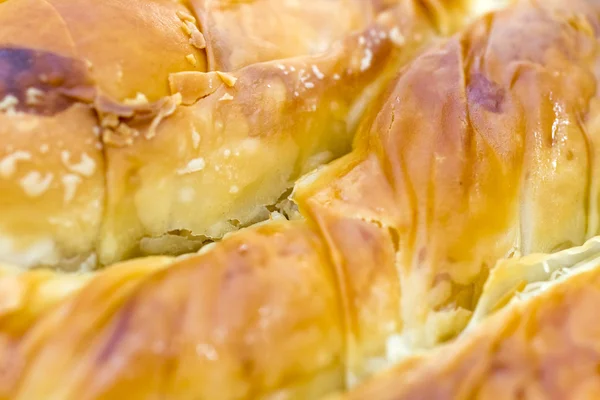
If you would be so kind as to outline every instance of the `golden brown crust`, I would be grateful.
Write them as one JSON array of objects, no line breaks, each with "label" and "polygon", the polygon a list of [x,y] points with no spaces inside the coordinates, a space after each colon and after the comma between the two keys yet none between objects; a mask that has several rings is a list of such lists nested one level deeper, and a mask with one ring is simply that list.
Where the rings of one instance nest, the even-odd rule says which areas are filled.
[{"label": "golden brown crust", "polygon": [[[378,155],[382,172],[389,180],[396,209],[375,220],[397,233],[399,246],[397,262],[402,281],[404,330],[419,330],[416,338],[423,345],[431,344],[455,332],[456,327],[441,328],[431,337],[430,327],[444,323],[447,313],[458,312],[456,324],[466,323],[465,314],[472,310],[488,271],[496,261],[516,252],[523,254],[554,250],[584,241],[587,235],[588,173],[593,167],[587,152],[595,133],[585,131],[582,125],[595,92],[594,66],[597,58],[597,41],[592,27],[597,25],[597,13],[588,7],[586,2],[531,4],[524,2],[512,8],[484,17],[459,36],[416,59],[402,74],[371,128],[362,135],[357,146]],[[355,185],[349,178],[339,177],[349,185]],[[524,23],[530,27],[526,33],[521,30]]]},{"label": "golden brown crust", "polygon": [[[0,107],[2,145],[0,151],[1,178],[0,259],[25,267],[61,265],[64,269],[77,268],[88,256],[93,266],[105,198],[104,159],[96,110],[92,103],[97,98],[119,101],[136,96],[152,100],[169,94],[168,73],[184,70],[204,69],[204,52],[189,43],[189,37],[181,28],[183,15],[188,13],[186,7],[177,1],[157,0],[142,3],[116,1],[96,2],[49,0],[12,0],[0,3]],[[200,65],[191,66],[185,57],[190,54],[196,55]]]},{"label": "golden brown crust", "polygon": [[0,34],[0,43],[10,47],[18,47],[46,51],[65,57],[76,58],[76,49],[70,37],[69,31],[57,10],[48,2],[44,0],[24,0],[20,1],[3,1],[0,5],[0,23],[3,28]]},{"label": "golden brown crust", "polygon": [[[65,398],[85,398],[126,397],[134,399],[157,395],[173,398],[261,398],[278,393],[296,398],[312,397],[343,387],[343,335],[339,301],[325,248],[317,235],[301,223],[266,225],[230,238],[211,252],[174,262],[160,258],[155,261],[145,259],[109,269],[97,275],[78,291],[66,296],[56,307],[28,325],[26,337],[19,335],[10,346],[5,346],[1,359],[20,369],[20,373],[5,376],[0,387],[9,388],[5,396],[13,398],[31,398],[53,394]],[[170,262],[169,268],[153,273],[153,263],[160,267]],[[81,363],[77,374],[71,374],[73,362]],[[68,326],[69,334],[57,328],[63,325]],[[33,272],[20,276],[31,281]]]},{"label": "golden brown crust", "polygon": [[352,35],[325,55],[318,57],[304,57],[254,64],[233,73],[204,77],[223,82],[219,85],[209,82],[209,94],[190,106],[177,108],[169,117],[157,125],[152,121],[141,125],[129,124],[135,131],[128,145],[106,146],[108,191],[107,210],[99,258],[105,264],[138,254],[137,245],[142,237],[157,237],[171,231],[185,228],[197,236],[220,238],[223,234],[248,224],[266,211],[265,206],[275,203],[300,175],[349,151],[357,120],[364,114],[365,103],[375,96],[394,70],[398,59],[396,52],[412,54],[431,33],[431,27],[422,15],[415,14],[414,22],[403,29],[420,34],[419,41],[407,40],[404,46],[397,47],[389,37],[390,30],[396,28],[395,18],[388,18],[374,24],[362,34]]},{"label": "golden brown crust", "polygon": [[[70,36],[76,47],[78,56],[90,62],[92,74],[103,92],[107,95],[118,100],[136,97],[137,93],[142,93],[151,101],[158,99],[168,93],[167,77],[169,73],[191,70],[206,70],[204,50],[195,47],[190,41],[190,37],[182,28],[183,23],[181,15],[190,13],[181,1],[163,0],[144,1],[138,0],[124,2],[116,0],[89,3],[87,0],[47,0],[58,12],[68,28]],[[196,60],[195,64],[188,59],[190,55]]]},{"label": "golden brown crust", "polygon": [[89,107],[78,104],[51,116],[28,114],[0,114],[0,177],[0,212],[2,216],[0,223],[0,250],[2,260],[24,267],[41,266],[52,266],[62,262],[68,268],[67,260],[72,258],[76,267],[93,254],[95,245],[100,230],[104,197],[104,162],[98,136],[93,132],[96,125],[95,115]]},{"label": "golden brown crust", "polygon": [[[300,209],[319,229],[330,250],[333,266],[339,281],[339,289],[344,306],[347,329],[347,367],[350,385],[386,365],[386,344],[388,337],[402,330],[402,319],[398,309],[402,297],[398,271],[396,267],[397,237],[395,232],[387,228],[389,222],[394,220],[396,209],[390,187],[382,173],[378,160],[372,156],[363,161],[351,155],[337,161],[320,177],[320,181],[311,181],[308,188],[301,184],[296,187],[295,200],[300,204]],[[311,192],[323,184],[325,188]],[[331,178],[336,175],[344,178],[339,179]]]},{"label": "golden brown crust", "polygon": [[332,44],[346,36],[348,32],[364,30],[374,19],[375,11],[370,0],[335,0],[327,1],[315,0],[293,1],[265,0],[251,0],[247,1],[229,0],[208,1],[204,0],[191,0],[192,5],[199,18],[206,41],[209,66],[210,70],[232,71],[255,63],[304,55],[315,55],[327,51]]},{"label": "golden brown crust", "polygon": [[[0,22],[6,27],[0,35],[0,45],[35,49],[72,57],[88,64],[94,80],[104,94],[117,100],[136,97],[137,93],[142,93],[153,102],[168,93],[167,74],[181,71],[206,70],[205,52],[189,43],[190,36],[181,28],[185,23],[183,16],[190,13],[180,1],[162,0],[124,2],[115,0],[101,2],[53,0],[10,0],[0,4]],[[197,62],[195,66],[185,58],[191,54]],[[48,29],[47,33],[38,31],[40,26]]]},{"label": "golden brown crust", "polygon": [[[595,94],[598,12],[586,1],[556,2],[524,1],[510,9],[483,17],[459,35],[423,54],[401,71],[382,106],[368,111],[352,153],[304,177],[295,188],[294,198],[306,220],[264,223],[234,234],[199,254],[177,259],[143,259],[69,282],[63,295],[51,291],[47,306],[37,309],[40,295],[37,272],[8,274],[9,284],[30,289],[32,303],[8,296],[9,321],[0,346],[0,359],[12,373],[0,376],[0,389],[5,398],[145,398],[155,395],[172,398],[310,398],[350,386],[400,356],[402,344],[410,350],[433,346],[459,333],[469,320],[491,265],[510,254],[554,250],[568,243],[582,243],[589,234],[588,181],[580,178],[594,167],[587,151],[594,135],[588,113]],[[198,183],[187,176],[214,165],[208,156],[220,157],[238,141],[260,140],[260,146],[249,145],[268,171],[248,177],[280,175],[269,182],[289,182],[307,170],[308,158],[341,142],[330,128],[351,119],[350,87],[363,89],[385,73],[394,44],[415,50],[415,43],[434,35],[428,17],[397,32],[393,12],[382,15],[366,35],[355,35],[318,58],[302,57],[250,65],[237,71],[202,75],[204,79],[221,79],[215,89],[210,82],[196,92],[176,93],[149,104],[115,104],[106,99],[96,99],[104,130],[103,140],[115,139],[106,151],[108,196],[102,250],[108,262],[128,254],[141,236],[160,234],[209,215],[196,210],[208,206],[179,207],[170,197],[209,201],[179,190]],[[579,277],[489,320],[480,334],[467,338],[441,358],[417,357],[406,361],[390,374],[405,377],[407,384],[398,388],[388,376],[362,388],[350,396],[411,394],[428,397],[471,394],[471,382],[487,382],[489,353],[504,362],[496,343],[522,348],[519,326],[523,321],[527,335],[535,328],[554,334],[554,315],[563,316],[563,308],[550,300],[572,287],[583,293],[583,278]],[[215,174],[208,183],[213,190],[227,189],[235,199],[247,169],[236,169],[236,190]],[[267,161],[266,148],[287,159],[280,171]],[[191,122],[206,125],[201,138],[207,147],[199,149]],[[530,309],[549,317],[530,327]],[[305,125],[322,123],[326,130],[313,137]],[[252,208],[242,201],[238,218],[248,217]],[[271,199],[253,183],[252,195]],[[518,371],[524,358],[516,358],[508,369]],[[302,74],[312,70],[313,81],[293,73]],[[300,99],[292,96],[301,86],[305,92]],[[411,2],[408,11],[424,10]],[[316,107],[334,103],[342,109]],[[401,53],[392,66],[405,62]],[[227,231],[217,225],[218,237]],[[86,108],[79,104],[66,111]]]}]

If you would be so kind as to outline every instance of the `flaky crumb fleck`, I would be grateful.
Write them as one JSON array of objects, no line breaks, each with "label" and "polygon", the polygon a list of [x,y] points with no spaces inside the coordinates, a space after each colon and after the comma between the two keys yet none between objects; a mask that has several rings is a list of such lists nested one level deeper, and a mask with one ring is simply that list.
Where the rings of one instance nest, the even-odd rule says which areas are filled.
[{"label": "flaky crumb fleck", "polygon": [[27,89],[26,94],[26,104],[29,105],[35,105],[40,104],[42,97],[44,93],[40,89],[33,87],[31,87]]},{"label": "flaky crumb fleck", "polygon": [[204,36],[200,31],[196,25],[194,21],[186,20],[184,22],[183,29],[186,34],[190,36],[190,44],[199,49],[204,49],[206,46],[206,42]]},{"label": "flaky crumb fleck", "polygon": [[188,13],[183,11],[177,11],[176,14],[180,20],[184,21],[188,21],[194,23],[196,23],[196,21],[195,17]]},{"label": "flaky crumb fleck", "polygon": [[319,70],[318,66],[314,65],[312,65],[312,70],[315,76],[320,80],[324,79],[325,75]]},{"label": "flaky crumb fleck", "polygon": [[[120,135],[112,129],[106,129],[102,130],[102,141],[106,144],[117,147],[129,146],[129,145],[133,144],[133,137],[129,136],[124,136]],[[102,150],[102,144],[97,148]]]},{"label": "flaky crumb fleck", "polygon": [[195,55],[190,53],[190,54],[187,55],[186,58],[187,61],[194,66],[197,66],[198,63],[196,58]]},{"label": "flaky crumb fleck", "polygon": [[371,65],[372,60],[373,56],[371,49],[367,48],[366,47],[364,56],[361,60],[360,71],[363,72],[367,70]]},{"label": "flaky crumb fleck", "polygon": [[15,107],[19,104],[19,102],[18,98],[10,94],[6,96],[0,101],[0,112],[13,112],[15,111]]},{"label": "flaky crumb fleck", "polygon": [[145,105],[149,104],[149,101],[145,94],[138,92],[135,98],[130,98],[123,100],[124,104],[134,106]]},{"label": "flaky crumb fleck", "polygon": [[399,27],[394,27],[390,32],[389,36],[391,40],[395,45],[400,46],[404,45],[406,40],[405,39],[405,38],[400,31]]},{"label": "flaky crumb fleck", "polygon": [[16,169],[16,163],[19,161],[26,161],[31,160],[32,157],[30,153],[25,151],[16,151],[0,160],[0,176],[4,178],[9,178],[15,173]]},{"label": "flaky crumb fleck", "polygon": [[72,172],[78,173],[78,174],[89,177],[93,175],[96,169],[96,162],[85,152],[81,154],[79,162],[71,162],[71,155],[69,151],[63,150],[61,153],[61,159],[64,166]]},{"label": "flaky crumb fleck", "polygon": [[162,120],[168,117],[173,114],[182,103],[182,96],[180,93],[176,93],[168,98],[157,114],[152,121],[144,136],[147,139],[151,139],[155,137],[156,131]]},{"label": "flaky crumb fleck", "polygon": [[201,32],[197,31],[194,31],[191,33],[190,44],[199,49],[205,49],[206,47],[206,41],[204,36]]},{"label": "flaky crumb fleck", "polygon": [[189,161],[186,166],[176,171],[179,175],[183,175],[192,173],[200,171],[204,169],[206,165],[204,158],[200,157],[196,158]]},{"label": "flaky crumb fleck", "polygon": [[193,128],[192,126],[192,136],[191,134],[192,140],[193,148],[196,149],[198,148],[201,138],[199,133],[194,126]]},{"label": "flaky crumb fleck", "polygon": [[222,81],[229,87],[234,87],[237,81],[237,78],[231,74],[225,72],[217,71],[217,74]]},{"label": "flaky crumb fleck", "polygon": [[301,82],[303,83],[311,77],[311,76],[308,72],[307,74],[305,69],[301,69],[299,72],[298,76],[300,81]]},{"label": "flaky crumb fleck", "polygon": [[67,174],[62,177],[61,181],[64,187],[64,196],[63,200],[65,204],[71,202],[74,198],[77,191],[77,186],[81,183],[82,179],[78,175],[72,174]]},{"label": "flaky crumb fleck", "polygon": [[119,125],[120,121],[118,116],[114,114],[106,114],[102,116],[101,121],[101,126],[104,128],[115,128]]},{"label": "flaky crumb fleck", "polygon": [[48,190],[50,186],[53,179],[53,173],[47,173],[44,175],[37,171],[32,171],[20,180],[20,184],[22,188],[29,197],[37,197],[41,195]]},{"label": "flaky crumb fleck", "polygon": [[220,99],[219,97],[219,101],[226,101],[233,100],[233,96],[231,94],[227,93],[225,93]]},{"label": "flaky crumb fleck", "polygon": [[138,136],[139,136],[139,131],[130,127],[126,124],[122,123],[116,128],[116,132],[120,135],[125,137],[134,138]]}]

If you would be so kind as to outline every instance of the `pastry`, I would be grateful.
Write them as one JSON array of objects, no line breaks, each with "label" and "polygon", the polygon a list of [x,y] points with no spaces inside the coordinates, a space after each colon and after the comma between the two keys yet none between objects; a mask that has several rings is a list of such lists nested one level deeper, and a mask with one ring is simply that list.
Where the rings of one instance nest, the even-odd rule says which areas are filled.
[{"label": "pastry", "polygon": [[[378,1],[354,4],[366,21],[362,33],[344,33],[318,55],[310,54],[320,24],[306,24],[307,40],[281,36],[281,49],[271,52],[259,35],[273,36],[268,25],[249,38],[254,19],[229,27],[219,21],[259,14],[263,6],[287,24],[303,24],[282,2],[190,2],[194,15],[177,13],[184,21],[217,28],[202,39],[215,50],[193,67],[219,65],[220,71],[180,70],[168,73],[166,90],[155,100],[146,95],[124,100],[98,84],[92,72],[66,74],[59,89],[52,87],[49,105],[73,112],[99,123],[103,173],[97,176],[105,203],[89,248],[72,252],[79,257],[96,253],[104,270],[76,274],[40,269],[25,271],[17,261],[0,270],[0,398],[20,399],[179,398],[222,399],[308,399],[343,391],[349,399],[499,397],[550,398],[571,390],[579,399],[596,393],[595,381],[581,378],[595,373],[593,308],[596,301],[598,233],[598,100],[596,94],[600,6],[595,0],[519,0],[473,19],[480,12],[463,2]],[[294,71],[306,90],[288,110],[288,77]],[[6,121],[17,121],[29,112],[20,102],[6,107]],[[556,364],[569,356],[581,366],[581,375]],[[223,50],[238,39],[253,52]],[[257,153],[237,165],[233,160],[249,147]],[[184,24],[196,45],[203,43],[190,25]],[[7,164],[11,170],[29,161],[25,156]],[[538,360],[545,362],[544,375],[535,375]],[[255,130],[262,132],[258,143],[248,144]],[[302,81],[300,71],[310,69],[312,78]],[[203,171],[209,182],[189,177]],[[290,42],[301,54],[290,58]],[[289,201],[281,197],[293,185]],[[40,65],[50,63],[43,52]],[[333,129],[340,120],[346,128]]]},{"label": "pastry", "polygon": [[444,9],[436,2],[340,0],[280,1],[174,1],[11,0],[0,2],[0,222],[0,260],[26,268],[51,267],[65,270],[90,269],[142,255],[186,253],[241,227],[266,219],[300,175],[349,151],[358,121],[399,68],[443,29],[452,29],[459,15],[467,15],[465,3],[454,1],[443,18]]}]

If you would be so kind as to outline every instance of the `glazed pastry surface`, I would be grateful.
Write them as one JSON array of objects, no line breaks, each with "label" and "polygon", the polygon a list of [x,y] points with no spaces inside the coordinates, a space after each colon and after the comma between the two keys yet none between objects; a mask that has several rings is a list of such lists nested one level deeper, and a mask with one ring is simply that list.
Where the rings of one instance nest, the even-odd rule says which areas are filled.
[{"label": "glazed pastry surface", "polygon": [[[97,4],[97,13],[90,13],[87,1],[9,0],[0,3],[0,65],[0,233],[0,313],[0,399],[115,399],[310,399],[335,394],[352,399],[517,398],[595,398],[594,312],[598,270],[598,66],[600,4],[592,0],[519,0],[485,13],[485,4],[455,1],[306,1],[152,1],[152,8],[114,0]],[[43,18],[54,39],[25,27]],[[56,270],[97,268],[101,270],[67,273]],[[112,35],[136,40],[105,42]]]}]

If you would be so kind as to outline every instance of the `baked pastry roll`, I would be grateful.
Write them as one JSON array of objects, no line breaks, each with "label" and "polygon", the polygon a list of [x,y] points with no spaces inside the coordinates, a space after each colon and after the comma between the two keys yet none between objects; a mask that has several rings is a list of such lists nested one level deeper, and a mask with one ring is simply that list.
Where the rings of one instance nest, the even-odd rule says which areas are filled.
[{"label": "baked pastry roll", "polygon": [[[460,34],[415,59],[402,72],[374,121],[359,133],[354,153],[308,176],[296,186],[296,199],[302,212],[316,222],[337,253],[334,259],[345,279],[352,281],[356,272],[345,270],[358,247],[344,229],[331,227],[340,220],[358,220],[381,235],[395,251],[375,265],[395,265],[401,293],[399,334],[390,336],[390,352],[401,357],[404,350],[432,346],[459,333],[470,318],[489,273],[498,260],[519,255],[555,251],[583,243],[588,238],[597,235],[597,145],[598,137],[596,84],[598,10],[594,2],[521,2],[511,7],[483,16]],[[380,241],[365,241],[360,251],[381,246]]]},{"label": "baked pastry roll", "polygon": [[[160,238],[168,233],[189,232],[194,239],[218,239],[228,232],[269,216],[267,206],[275,205],[298,177],[320,165],[348,152],[359,120],[367,106],[395,73],[400,57],[393,53],[410,53],[435,33],[428,19],[415,7],[411,18],[403,28],[416,35],[420,43],[410,41],[398,49],[389,34],[398,25],[394,14],[386,13],[363,34],[352,35],[323,55],[294,58],[253,64],[231,73],[210,72],[199,75],[188,72],[170,75],[174,92],[182,86],[183,105],[179,106],[160,124],[132,121],[120,122],[133,134],[115,135],[115,142],[106,146],[107,172],[107,200],[99,253],[103,264],[138,255],[144,238]],[[204,87],[208,90],[196,94],[187,92]],[[160,247],[155,253],[165,253]]]},{"label": "baked pastry roll", "polygon": [[[305,62],[305,57],[260,62],[227,73],[183,71],[170,74],[171,95],[152,102],[124,102],[95,91],[93,104],[98,108],[105,154],[107,199],[99,243],[101,258],[111,260],[136,255],[135,243],[148,234],[157,237],[177,225],[170,222],[206,219],[211,206],[201,211],[172,205],[180,189],[202,181],[183,179],[212,165],[195,145],[190,120],[212,127],[224,112],[232,113],[227,122],[241,125],[224,144],[217,134],[206,147],[216,157],[250,137],[247,118],[267,136],[256,148],[262,164],[272,162],[260,152],[263,146],[275,146],[279,155],[292,148],[298,153],[281,157],[283,166],[293,160],[293,174],[282,173],[282,192],[299,175],[291,197],[299,209],[291,222],[272,213],[270,220],[226,235],[226,227],[213,235],[224,239],[183,257],[143,257],[94,272],[75,275],[42,270],[26,271],[8,267],[0,273],[0,313],[0,384],[0,398],[206,398],[233,399],[314,398],[351,387],[397,361],[400,365],[348,394],[360,398],[462,394],[451,390],[468,386],[472,362],[482,359],[472,381],[485,377],[485,349],[495,352],[498,338],[512,337],[509,329],[531,308],[560,314],[550,294],[573,286],[575,296],[594,279],[595,265],[538,295],[539,282],[555,277],[551,271],[596,257],[596,238],[582,248],[544,256],[525,257],[533,253],[554,253],[597,235],[596,82],[598,5],[588,0],[523,2],[484,16],[448,40],[439,40],[434,21],[453,20],[452,13],[410,2],[385,10],[367,30],[388,25],[387,35],[372,34],[372,60],[362,72],[367,35],[349,35],[326,54],[311,58],[323,75],[316,100],[341,102],[333,75],[338,65],[358,66],[358,75],[346,71],[345,82],[370,100],[368,107],[362,105],[353,151],[321,168],[305,160],[342,140],[329,129],[293,138],[295,147],[277,143],[280,124],[297,133],[323,118],[333,127],[336,115],[316,108],[317,119],[294,117],[293,124],[279,110],[287,103],[286,72]],[[433,45],[402,68],[383,96],[370,97],[368,88],[382,88],[389,75],[408,59],[393,47],[411,35],[394,31],[400,10],[418,12],[409,25],[413,39]],[[234,180],[214,178],[208,202],[224,186],[231,196],[241,192],[242,173],[256,164],[245,164]],[[250,107],[253,95],[269,113],[244,114]],[[529,293],[503,307],[516,290]],[[458,336],[447,350],[429,350]],[[253,205],[243,204],[240,214],[249,219]],[[264,189],[258,184],[247,192],[254,198]],[[354,115],[346,102],[343,121]],[[203,95],[178,88],[205,88]],[[376,50],[382,53],[381,65],[376,63]]]},{"label": "baked pastry roll", "polygon": [[[77,265],[91,257],[88,263],[93,265],[96,244],[99,238],[106,194],[105,175],[106,164],[95,102],[99,96],[121,102],[140,93],[151,102],[170,95],[167,74],[183,71],[203,71],[206,67],[204,51],[190,44],[188,35],[182,31],[180,16],[188,11],[182,3],[174,1],[76,1],[9,0],[0,4],[0,161],[2,172],[0,180],[0,259],[25,267],[38,266]],[[197,60],[196,66],[186,60],[187,55]]]}]

